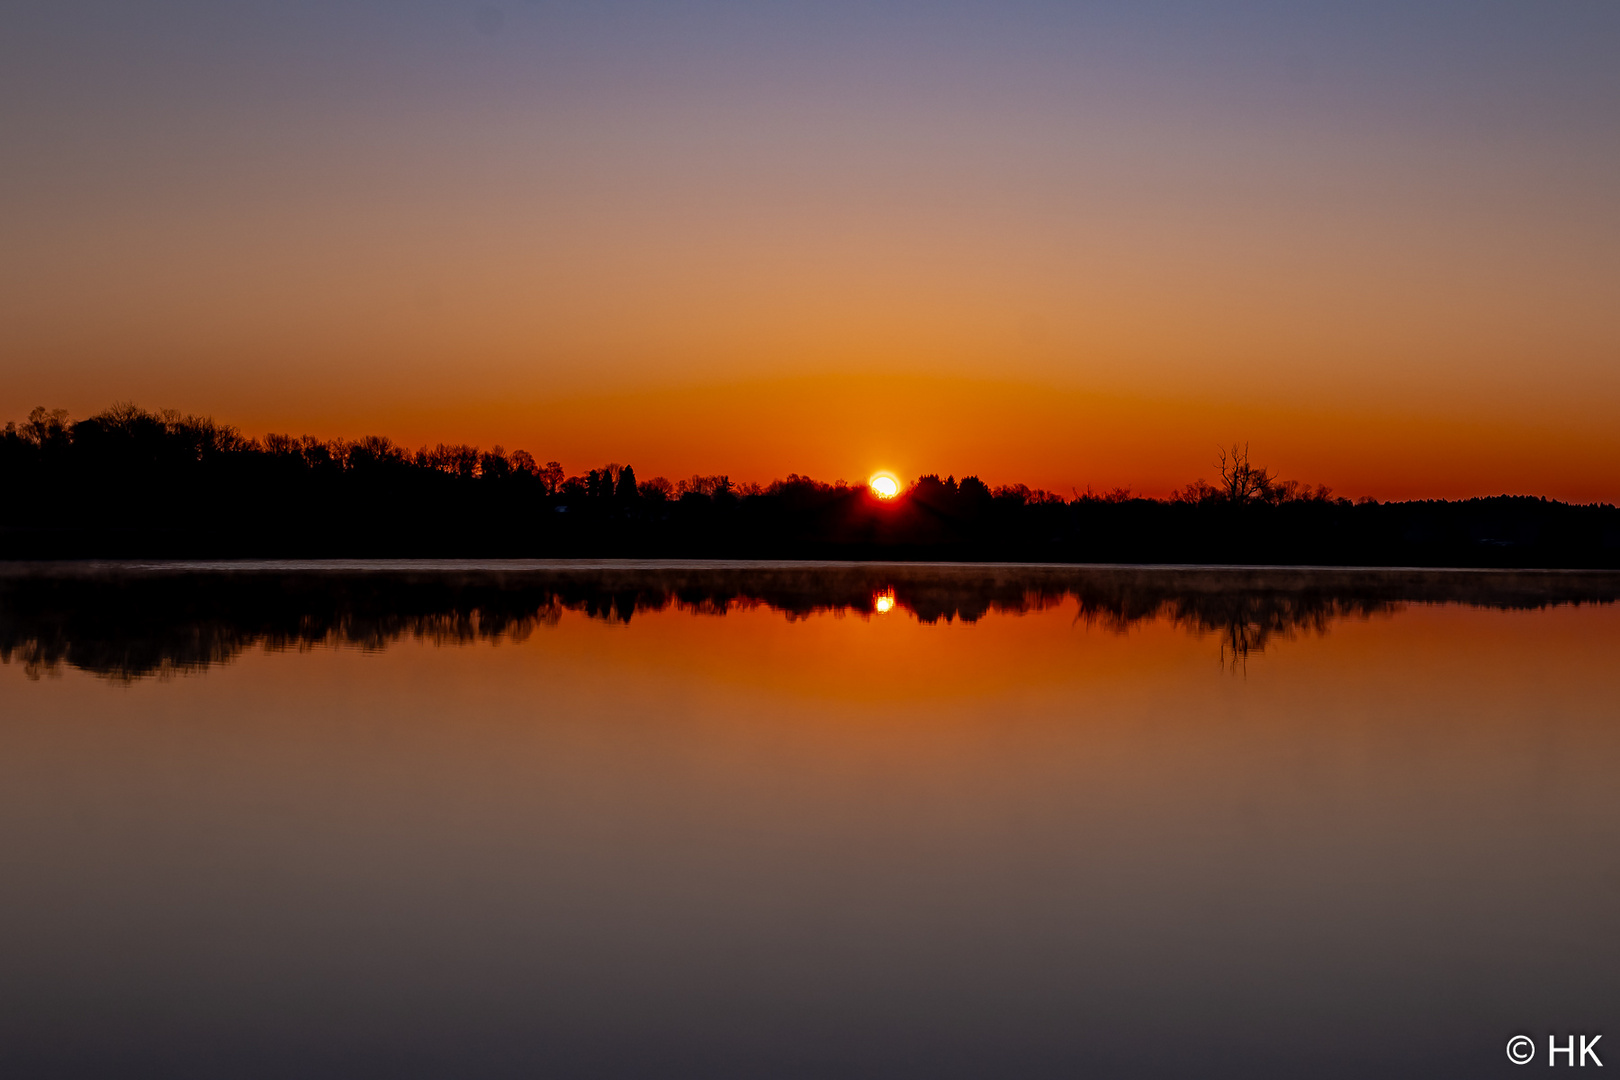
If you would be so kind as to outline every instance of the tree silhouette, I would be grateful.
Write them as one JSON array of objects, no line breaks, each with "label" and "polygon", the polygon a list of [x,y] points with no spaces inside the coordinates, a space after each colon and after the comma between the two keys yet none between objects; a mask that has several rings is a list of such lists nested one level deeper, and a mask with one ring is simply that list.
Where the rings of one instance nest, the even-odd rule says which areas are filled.
[{"label": "tree silhouette", "polygon": [[1220,485],[1198,480],[1165,501],[1121,489],[1066,498],[1013,482],[992,488],[977,477],[921,476],[892,500],[876,500],[865,484],[825,483],[797,473],[763,486],[717,474],[639,481],[634,468],[612,464],[570,477],[555,459],[542,466],[528,451],[441,443],[411,451],[378,434],[352,441],[273,433],[251,440],[229,425],[173,411],[149,412],[125,402],[80,421],[42,407],[0,429],[0,558],[304,556],[520,556],[991,560],[1045,562],[1177,562],[1620,567],[1620,511],[1609,505],[1576,506],[1527,497],[1380,504],[1333,498],[1328,488],[1285,481],[1251,461],[1248,445],[1232,444],[1216,461]]},{"label": "tree silhouette", "polygon": [[1229,451],[1221,448],[1216,464],[1221,483],[1220,492],[1227,501],[1237,505],[1267,500],[1272,494],[1273,476],[1265,469],[1251,465],[1247,442],[1240,448],[1234,442]]}]

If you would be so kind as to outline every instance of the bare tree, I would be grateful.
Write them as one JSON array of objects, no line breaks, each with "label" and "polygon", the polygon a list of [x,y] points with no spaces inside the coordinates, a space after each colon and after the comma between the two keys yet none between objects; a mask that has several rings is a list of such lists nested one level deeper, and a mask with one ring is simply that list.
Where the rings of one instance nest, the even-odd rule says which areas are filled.
[{"label": "bare tree", "polygon": [[1251,464],[1247,442],[1240,448],[1234,443],[1230,449],[1220,449],[1216,465],[1220,478],[1221,495],[1230,502],[1243,504],[1265,500],[1270,497],[1275,478],[1265,469]]},{"label": "bare tree", "polygon": [[548,496],[556,494],[560,491],[566,480],[565,472],[560,463],[554,460],[546,463],[544,467],[538,470],[536,474],[545,492]]}]

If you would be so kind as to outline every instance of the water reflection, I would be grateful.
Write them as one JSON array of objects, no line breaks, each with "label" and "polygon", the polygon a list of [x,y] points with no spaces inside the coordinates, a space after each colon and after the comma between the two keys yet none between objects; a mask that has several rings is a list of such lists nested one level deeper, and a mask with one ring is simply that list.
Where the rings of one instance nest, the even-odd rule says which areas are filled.
[{"label": "water reflection", "polygon": [[708,617],[762,606],[796,620],[822,613],[865,615],[901,612],[923,624],[979,621],[987,615],[1040,612],[1074,601],[1085,624],[1123,633],[1144,621],[1162,619],[1192,632],[1219,635],[1221,657],[1237,664],[1279,636],[1326,631],[1334,621],[1388,612],[1410,603],[1457,603],[1496,609],[1531,609],[1561,604],[1612,603],[1620,593],[1620,573],[1569,572],[763,563],[402,563],[13,565],[0,575],[0,661],[21,663],[32,678],[66,665],[120,680],[200,670],[259,646],[274,651],[337,643],[378,650],[408,637],[439,643],[523,639],[573,611],[604,622],[627,625],[637,615],[674,609]]},{"label": "water reflection", "polygon": [[[1620,996],[1620,712],[1620,609],[1605,575],[1497,575],[1030,567],[395,565],[372,567],[13,568],[0,587],[0,846],[0,1075],[67,1077],[725,1077],[1469,1078],[1514,1073],[1502,1050],[1510,1035],[1603,1031]],[[1253,678],[1233,679],[1213,661],[1249,648]],[[208,667],[207,678],[142,678]]]}]

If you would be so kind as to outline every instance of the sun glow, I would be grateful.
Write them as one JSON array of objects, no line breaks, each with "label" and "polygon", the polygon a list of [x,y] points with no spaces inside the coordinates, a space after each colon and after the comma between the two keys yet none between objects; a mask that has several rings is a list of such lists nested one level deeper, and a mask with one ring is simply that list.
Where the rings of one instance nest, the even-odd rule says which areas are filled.
[{"label": "sun glow", "polygon": [[884,614],[892,610],[895,604],[895,597],[892,591],[887,593],[878,595],[874,599],[874,605],[876,613],[880,614]]},{"label": "sun glow", "polygon": [[892,499],[899,493],[899,483],[893,476],[881,473],[872,477],[869,481],[869,485],[874,494],[881,499]]}]

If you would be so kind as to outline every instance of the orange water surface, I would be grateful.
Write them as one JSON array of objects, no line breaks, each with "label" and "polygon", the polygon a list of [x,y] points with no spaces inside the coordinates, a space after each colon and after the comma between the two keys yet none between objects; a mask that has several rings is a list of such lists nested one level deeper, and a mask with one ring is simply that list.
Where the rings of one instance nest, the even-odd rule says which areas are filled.
[{"label": "orange water surface", "polygon": [[908,612],[786,615],[763,605],[708,615],[673,607],[617,623],[566,610],[554,624],[466,644],[411,636],[382,647],[251,648],[230,662],[161,678],[108,679],[71,667],[0,666],[0,1058],[10,1076],[1485,1076],[1512,1069],[1501,1049],[1511,1034],[1612,1030],[1620,997],[1620,610],[1611,604],[1515,611],[1416,603],[1271,638],[1264,648],[1234,657],[1219,634],[1156,618],[1110,628],[1066,600],[1020,613],[924,624]]}]

